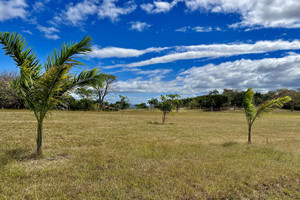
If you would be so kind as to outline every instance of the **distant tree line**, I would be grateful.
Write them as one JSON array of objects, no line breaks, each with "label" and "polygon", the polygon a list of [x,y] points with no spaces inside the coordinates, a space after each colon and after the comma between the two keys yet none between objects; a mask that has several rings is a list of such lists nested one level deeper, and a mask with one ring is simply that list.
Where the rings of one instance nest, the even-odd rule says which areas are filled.
[{"label": "distant tree line", "polygon": [[[80,87],[72,92],[80,98],[74,98],[74,96],[69,93],[65,94],[61,97],[63,105],[59,106],[58,109],[69,110],[95,110],[112,111],[123,110],[129,108],[129,103],[128,98],[122,100],[122,96],[119,101],[113,103],[109,103],[104,99],[110,92],[112,83],[117,80],[115,76],[102,73],[101,80],[95,87]],[[167,95],[173,105],[173,109],[177,110],[182,107],[190,109],[202,109],[210,111],[214,111],[232,109],[239,109],[243,107],[243,101],[246,91],[224,89],[222,93],[216,90],[212,91],[207,95],[198,96],[193,98],[187,98],[179,99],[180,95],[174,94]],[[0,109],[23,109],[27,107],[24,101],[18,93],[17,90],[11,87],[11,83],[18,78],[18,72],[4,71],[0,73]],[[280,89],[276,91],[270,91],[265,94],[258,92],[254,93],[254,101],[256,106],[267,100],[273,99],[285,96],[289,96],[293,99],[284,105],[282,109],[296,110],[300,110],[300,88],[296,90]],[[155,98],[151,98],[148,102],[149,108],[145,102],[134,105],[139,109],[149,109],[153,111],[155,108],[159,108],[159,100]]]},{"label": "distant tree line", "polygon": [[[233,109],[233,110],[243,108],[243,102],[246,91],[234,90],[225,89],[221,95],[217,90],[212,91],[207,95],[198,96],[194,98],[189,98],[181,99],[182,103],[182,107],[193,109],[204,109],[212,111],[218,110],[222,110]],[[268,100],[274,99],[286,96],[290,96],[292,100],[287,103],[282,107],[285,109],[296,110],[300,110],[300,88],[296,90],[280,89],[276,91],[270,91],[265,94],[258,92],[254,93],[254,102],[256,106],[257,106]]]}]

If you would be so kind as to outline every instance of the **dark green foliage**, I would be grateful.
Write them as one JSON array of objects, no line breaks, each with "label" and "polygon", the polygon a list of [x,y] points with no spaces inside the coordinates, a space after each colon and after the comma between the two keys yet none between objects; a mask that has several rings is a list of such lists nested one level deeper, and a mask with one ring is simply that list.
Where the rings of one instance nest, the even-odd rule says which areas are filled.
[{"label": "dark green foliage", "polygon": [[[214,109],[218,109],[219,110],[228,103],[228,97],[226,95],[212,94],[210,95],[206,95],[198,97],[196,99],[198,103],[198,106],[196,107],[200,106],[202,108],[210,108],[212,112]],[[197,105],[195,102],[193,105]]]},{"label": "dark green foliage", "polygon": [[181,99],[182,103],[182,106],[187,107],[189,107],[190,102],[194,99],[192,98],[187,98],[185,99]]},{"label": "dark green foliage", "polygon": [[194,98],[196,99],[191,99],[193,100],[189,102],[188,106],[192,109],[198,108],[201,104],[199,102],[202,100],[198,98]]},{"label": "dark green foliage", "polygon": [[139,109],[147,109],[148,108],[146,104],[147,103],[143,103],[139,104],[134,105]]},{"label": "dark green foliage", "polygon": [[182,105],[182,101],[179,99],[174,99],[173,102],[173,104],[176,110],[177,113],[178,111]]},{"label": "dark green foliage", "polygon": [[129,106],[130,106],[128,97],[127,97],[120,95],[118,96],[122,99],[118,102],[115,103],[119,105],[118,108],[119,106],[119,110],[120,109],[124,111],[124,110],[129,108]]},{"label": "dark green foliage", "polygon": [[152,100],[148,100],[148,104],[149,104],[152,110],[153,110],[153,109],[158,107],[158,103],[159,103],[157,99],[155,98],[150,99]]},{"label": "dark green foliage", "polygon": [[85,99],[75,100],[70,102],[70,110],[80,110],[87,111],[94,110],[94,108],[95,102],[93,100],[87,99],[83,98]]}]

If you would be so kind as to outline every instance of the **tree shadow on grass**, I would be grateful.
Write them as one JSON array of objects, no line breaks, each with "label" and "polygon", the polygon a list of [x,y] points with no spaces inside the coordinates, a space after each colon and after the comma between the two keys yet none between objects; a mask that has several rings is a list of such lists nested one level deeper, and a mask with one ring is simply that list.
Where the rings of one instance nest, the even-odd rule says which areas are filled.
[{"label": "tree shadow on grass", "polygon": [[234,146],[238,144],[237,142],[229,141],[230,142],[226,142],[221,145],[223,147],[229,147]]},{"label": "tree shadow on grass", "polygon": [[4,154],[0,155],[0,167],[4,166],[10,163],[10,162],[17,161],[21,162],[24,161],[34,159],[36,159],[35,155],[30,151],[32,150],[20,148],[15,148],[17,149],[13,149],[4,151]]},{"label": "tree shadow on grass", "polygon": [[162,123],[149,121],[146,123],[150,124],[157,125],[162,125]]},{"label": "tree shadow on grass", "polygon": [[146,123],[154,125],[173,125],[175,124],[170,122],[170,123],[165,122],[167,123],[163,124],[162,122],[155,122],[149,121]]}]

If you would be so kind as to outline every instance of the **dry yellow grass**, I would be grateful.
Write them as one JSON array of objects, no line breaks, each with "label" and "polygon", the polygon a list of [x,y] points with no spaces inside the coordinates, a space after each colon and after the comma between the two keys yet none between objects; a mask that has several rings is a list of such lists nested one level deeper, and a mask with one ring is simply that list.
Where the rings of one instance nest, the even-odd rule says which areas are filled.
[{"label": "dry yellow grass", "polygon": [[[51,117],[45,120],[44,131],[44,158],[36,160],[29,155],[34,151],[36,131],[36,122],[32,113],[25,111],[0,111],[0,199],[242,199],[300,199],[300,113],[280,111],[266,116],[256,121],[253,128],[253,145],[247,145],[247,127],[244,114],[240,112],[188,112],[184,111],[169,115],[165,125],[161,125],[161,112],[127,111],[123,116],[121,112],[100,113],[96,112],[54,112]],[[270,141],[266,145],[266,136]]]}]

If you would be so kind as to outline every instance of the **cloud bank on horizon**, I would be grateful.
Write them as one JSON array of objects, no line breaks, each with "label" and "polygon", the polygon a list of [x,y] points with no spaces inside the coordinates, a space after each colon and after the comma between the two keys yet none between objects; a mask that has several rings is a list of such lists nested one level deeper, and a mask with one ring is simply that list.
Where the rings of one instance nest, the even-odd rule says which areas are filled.
[{"label": "cloud bank on horizon", "polygon": [[[36,48],[39,55],[44,56],[55,47],[59,47],[63,41],[78,41],[85,35],[91,35],[94,39],[93,51],[86,57],[88,66],[99,66],[106,73],[111,73],[117,75],[119,79],[114,88],[116,92],[125,93],[137,103],[162,93],[177,93],[188,96],[203,94],[215,89],[245,89],[251,86],[258,91],[265,92],[282,88],[295,89],[300,88],[300,11],[300,1],[296,0],[158,0],[146,0],[141,2],[136,0],[90,0],[68,1],[37,0],[33,1],[23,0],[0,0],[0,30],[22,32]],[[3,63],[0,70],[6,69],[10,70],[14,69],[13,62],[8,59],[1,50],[0,58]]]}]

